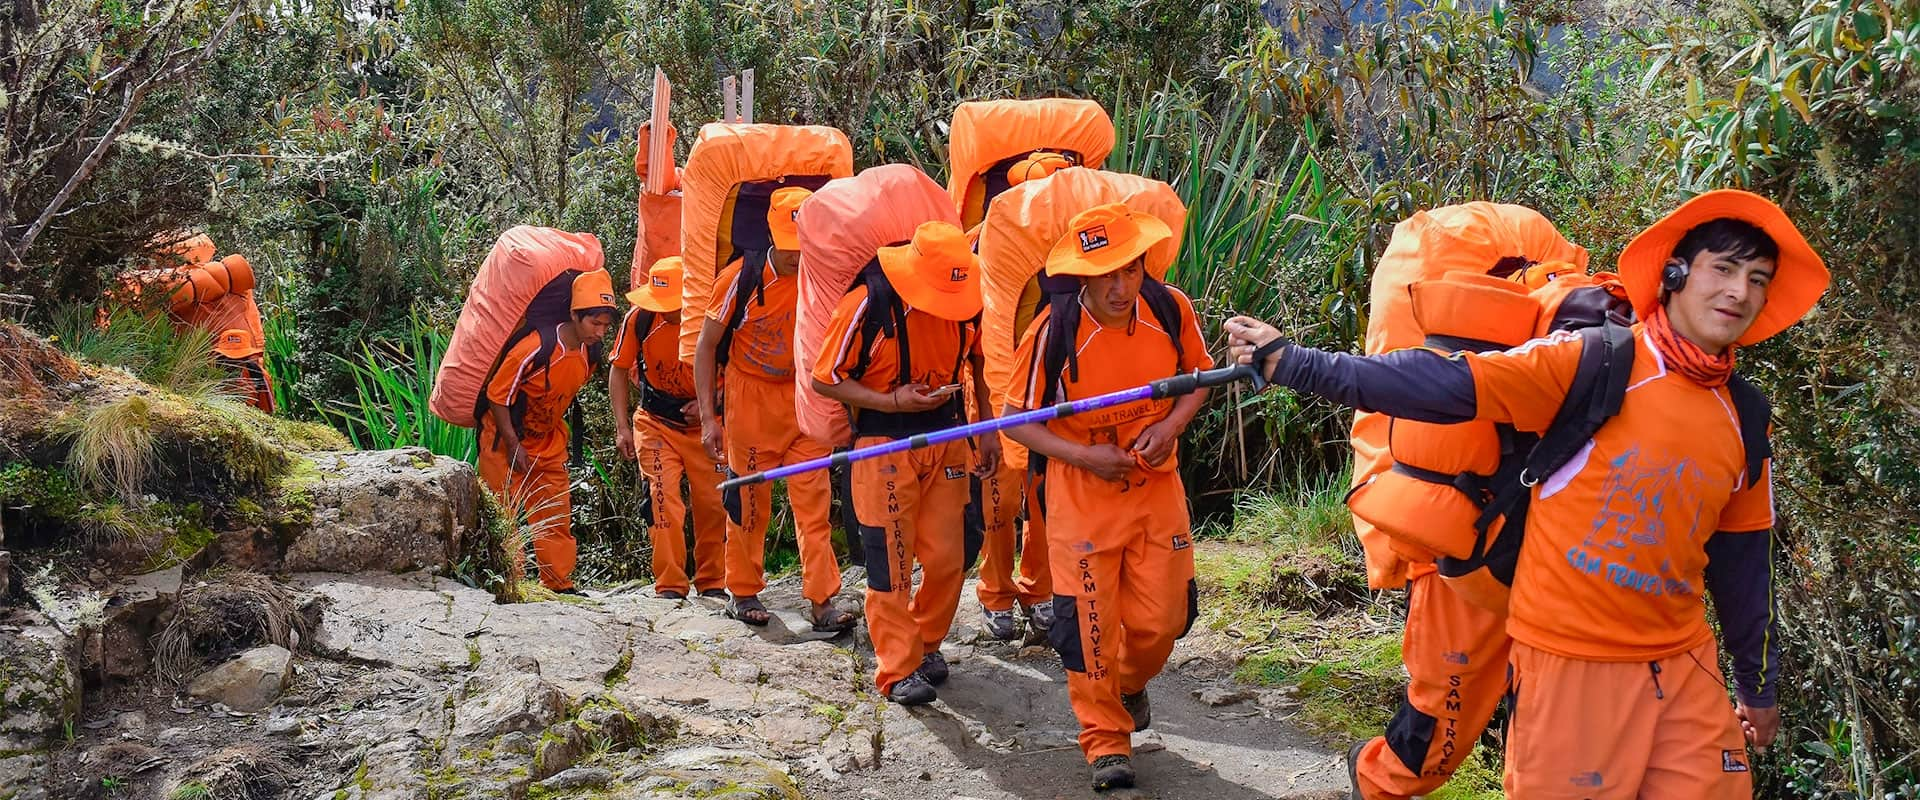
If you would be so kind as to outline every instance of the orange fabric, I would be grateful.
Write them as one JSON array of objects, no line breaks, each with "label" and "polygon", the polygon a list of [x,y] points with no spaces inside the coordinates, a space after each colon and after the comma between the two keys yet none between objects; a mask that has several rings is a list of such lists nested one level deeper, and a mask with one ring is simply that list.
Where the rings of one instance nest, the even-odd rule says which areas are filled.
[{"label": "orange fabric", "polygon": [[910,306],[948,320],[968,320],[978,315],[980,307],[978,259],[966,234],[949,222],[931,221],[918,226],[908,244],[880,248],[876,257],[895,292]]},{"label": "orange fabric", "polygon": [[476,275],[433,385],[429,406],[433,414],[457,426],[472,427],[480,423],[474,411],[489,373],[509,336],[520,326],[528,306],[543,286],[568,269],[586,272],[602,268],[604,261],[599,241],[593,235],[529,226],[515,226],[499,236]]},{"label": "orange fabric", "polygon": [[[1416,281],[1439,277],[1451,271],[1488,272],[1504,257],[1517,256],[1533,262],[1567,262],[1584,271],[1590,257],[1585,249],[1566,241],[1545,217],[1526,207],[1477,201],[1419,212],[1399,223],[1373,271],[1366,321],[1365,353],[1371,355],[1422,345],[1424,336],[1414,320],[1409,287]],[[1393,550],[1390,539],[1358,514],[1354,526],[1365,552],[1369,586],[1376,589],[1391,588],[1434,568],[1423,560],[1411,560]],[[1359,487],[1390,469],[1392,462],[1388,446],[1391,419],[1382,415],[1356,411],[1349,438],[1355,453],[1352,486]]]},{"label": "orange fabric", "polygon": [[[723,288],[715,279],[733,250],[732,230],[733,210],[741,184],[798,177],[839,178],[853,175],[852,147],[843,132],[829,127],[714,123],[703,126],[690,150],[682,174],[681,254],[685,263],[684,306],[689,320],[708,315],[711,305],[717,305]],[[682,360],[692,362],[697,343],[698,326],[684,326],[680,349]]]},{"label": "orange fabric", "polygon": [[1722,189],[1696,196],[1637,236],[1620,254],[1619,271],[1637,314],[1644,320],[1661,301],[1663,268],[1679,241],[1693,228],[1719,218],[1739,219],[1758,226],[1772,238],[1780,250],[1776,273],[1769,284],[1767,302],[1747,332],[1735,344],[1744,347],[1763,341],[1793,325],[1813,308],[1830,284],[1830,274],[1823,261],[1779,206],[1759,195],[1735,189]]},{"label": "orange fabric", "polygon": [[[483,480],[505,506],[523,515],[532,529],[540,581],[551,590],[570,588],[577,548],[570,526],[570,482],[567,471],[568,439],[565,412],[589,377],[590,367],[585,350],[556,346],[545,369],[530,363],[539,346],[538,336],[527,336],[510,349],[487,389],[489,400],[503,407],[525,397],[526,407],[520,441],[533,464],[527,472],[511,471],[511,454],[488,414],[480,424],[480,469]],[[519,551],[512,552],[517,567]]]},{"label": "orange fabric", "polygon": [[152,268],[170,271],[200,265],[214,260],[216,253],[216,244],[204,233],[186,235],[184,231],[177,231],[156,237],[156,242],[171,238],[175,241],[159,245],[151,252],[150,263]]},{"label": "orange fabric", "polygon": [[[746,474],[829,455],[830,450],[799,434],[794,418],[793,379],[765,380],[735,356],[726,373],[723,419],[727,465],[737,474]],[[804,597],[817,604],[835,596],[840,587],[840,571],[831,540],[830,515],[831,480],[826,470],[791,477],[785,484],[796,526]],[[740,525],[727,524],[727,589],[738,596],[756,595],[765,587],[764,556],[766,532],[771,516],[771,487],[764,483],[741,488],[742,520]]]},{"label": "orange fabric", "polygon": [[570,288],[570,310],[574,312],[615,308],[615,301],[610,274],[603,268],[583,273],[574,279]]},{"label": "orange fabric", "polygon": [[[1702,600],[1705,542],[1714,532],[1762,530],[1774,524],[1770,474],[1747,476],[1737,415],[1726,388],[1708,389],[1670,371],[1642,328],[1635,325],[1636,355],[1622,409],[1567,465],[1535,487],[1511,597],[1510,632],[1517,641],[1563,656],[1601,661],[1643,661],[1673,656],[1712,639]],[[1513,423],[1521,431],[1539,432],[1548,428],[1577,370],[1581,346],[1578,336],[1562,333],[1501,353],[1463,355],[1473,370],[1480,419]]]},{"label": "orange fabric", "polygon": [[[953,206],[942,187],[914,166],[893,163],[868,169],[851,178],[834,180],[814,193],[806,203],[799,230],[801,259],[795,321],[795,353],[799,364],[816,365],[829,320],[846,292],[881,247],[910,239],[918,225],[930,221],[959,222]],[[802,381],[796,394],[798,424],[805,435],[831,446],[848,446],[853,438],[845,406],[815,393],[809,382]]]},{"label": "orange fabric", "polygon": [[610,359],[611,366],[627,370],[637,386],[640,375],[634,373],[635,366],[642,366],[645,380],[659,390],[676,397],[692,399],[695,393],[692,367],[678,360],[678,339],[680,324],[655,311],[652,328],[644,333],[636,329],[643,311],[631,310],[618,328]]},{"label": "orange fabric", "polygon": [[624,295],[629,303],[640,308],[657,312],[678,312],[682,302],[681,286],[683,271],[681,259],[675,255],[658,260],[647,270],[646,279]]},{"label": "orange fabric", "polygon": [[231,357],[225,354],[216,355],[216,361],[234,372],[229,382],[233,392],[246,400],[249,404],[267,413],[273,413],[275,406],[271,378],[265,368],[264,359],[256,353],[250,356]]},{"label": "orange fabric", "polygon": [[1096,101],[1054,98],[1050,99],[981,101],[962,103],[955,110],[949,129],[949,173],[948,192],[952,206],[961,209],[962,227],[970,228],[980,223],[989,207],[984,174],[1002,161],[1042,150],[1076,153],[1081,165],[1096,168],[1103,164],[1115,144],[1115,130],[1110,116]]},{"label": "orange fabric", "polygon": [[1385,736],[1373,738],[1361,752],[1356,763],[1360,794],[1368,800],[1397,800],[1432,793],[1448,781],[1461,764],[1465,763],[1507,690],[1507,666],[1511,642],[1505,631],[1506,616],[1483,611],[1459,597],[1435,574],[1429,573],[1410,582],[1408,612],[1403,635],[1402,657],[1409,676],[1405,697]]},{"label": "orange fabric", "polygon": [[[882,693],[917,669],[925,653],[937,651],[952,624],[964,582],[963,521],[969,494],[969,448],[962,440],[856,462],[852,466],[853,500],[865,554],[869,585],[865,595],[867,624],[876,654],[875,685]],[[855,447],[875,446],[890,440],[884,437],[859,437]],[[921,568],[921,583],[916,591],[913,585],[915,563]]]},{"label": "orange fabric", "polygon": [[1515,700],[1507,738],[1505,788],[1508,796],[1520,798],[1620,800],[1635,798],[1698,798],[1702,800],[1746,800],[1754,795],[1744,740],[1719,668],[1717,649],[1710,638],[1673,655],[1647,661],[1612,663],[1576,660],[1515,643],[1511,661]]},{"label": "orange fabric", "polygon": [[1047,255],[1046,274],[1050,276],[1096,276],[1105,275],[1126,267],[1155,246],[1172,238],[1172,233],[1166,223],[1149,213],[1131,209],[1124,203],[1109,203],[1080,212],[1069,222],[1068,231],[1056,242]]},{"label": "orange fabric", "polygon": [[[934,388],[961,381],[961,349],[977,351],[977,340],[962,323],[944,319],[910,308],[906,318],[912,381]],[[868,289],[863,285],[848,293],[832,315],[819,358],[812,371],[812,378],[828,384],[837,384],[847,379],[859,360],[860,326],[868,313]],[[895,339],[879,332],[871,343],[868,367],[858,383],[879,392],[890,392],[898,388],[899,357]]]},{"label": "orange fabric", "polygon": [[798,222],[801,204],[812,194],[811,190],[796,185],[775,190],[770,197],[767,212],[767,222],[774,248],[782,250],[799,251]]},{"label": "orange fabric", "polygon": [[[982,261],[982,300],[981,331],[986,380],[992,408],[1002,407],[1015,387],[1015,350],[1037,313],[1040,296],[1037,281],[1052,246],[1067,234],[1072,217],[1092,207],[1122,201],[1132,209],[1148,211],[1162,220],[1175,235],[1147,252],[1148,273],[1163,280],[1175,258],[1187,213],[1177,194],[1165,183],[1137,176],[1080,168],[1062,170],[1046,180],[1020,184],[997,197],[979,233],[979,250]],[[1005,453],[1017,464],[1026,464],[1024,448],[1012,448]]]},{"label": "orange fabric", "polygon": [[1082,669],[1076,670],[1066,654],[1069,699],[1081,726],[1079,742],[1088,763],[1105,754],[1130,754],[1133,723],[1119,698],[1142,690],[1163,669],[1175,643],[1188,624],[1190,582],[1195,577],[1185,490],[1177,473],[1136,472],[1126,483],[1108,483],[1053,459],[1048,465],[1047,513],[1050,568],[1059,597],[1055,602],[1054,642],[1076,634]]},{"label": "orange fabric", "polygon": [[[1136,387],[1178,373],[1213,367],[1189,300],[1178,288],[1168,287],[1181,313],[1182,360],[1176,365],[1172,340],[1156,327],[1154,317],[1143,301],[1136,301],[1135,317],[1130,327],[1103,328],[1083,307],[1077,333],[1079,380],[1074,382],[1064,373],[1057,377],[1064,389],[1056,395],[1061,400],[1085,398]],[[1123,449],[1131,447],[1142,431],[1168,414],[1176,401],[1169,399],[1139,402],[1058,418],[1046,423],[1053,432],[1072,441],[1113,444]],[[1045,334],[1049,314],[1044,310],[1017,352],[1018,373],[1026,377],[1008,397],[1008,404],[1027,409],[1041,396],[1047,376],[1041,374],[1045,358]],[[1153,471],[1172,472],[1177,465],[1177,453]],[[1049,492],[1058,487],[1049,464]],[[1136,466],[1134,480],[1148,471]]]},{"label": "orange fabric", "polygon": [[[986,526],[976,595],[987,610],[1002,611],[1012,609],[1016,600],[1028,607],[1053,600],[1053,585],[1050,571],[1044,520],[1035,496],[1038,481],[1029,481],[1027,469],[1003,463],[1000,469],[983,481],[981,486],[982,514]],[[1031,509],[1022,531],[1016,531],[1017,518],[1023,507]],[[1016,538],[1022,539],[1018,548],[1019,567],[1015,572]]]},{"label": "orange fabric", "polygon": [[[633,414],[639,466],[651,498],[652,514],[649,531],[653,547],[651,564],[657,590],[687,592],[726,588],[726,517],[719,488],[725,470],[708,455],[696,426],[682,431],[656,421],[642,412]],[[684,476],[691,497],[694,573],[689,584],[685,527],[687,504],[682,498],[681,481]],[[658,337],[669,344],[677,354],[677,342],[665,337]]]},{"label": "orange fabric", "polygon": [[1665,305],[1656,307],[1645,319],[1646,331],[1674,371],[1703,386],[1716,387],[1725,385],[1732,376],[1735,366],[1734,347],[1720,354],[1708,354],[1699,346],[1676,333],[1673,329]]},{"label": "orange fabric", "polygon": [[[770,264],[763,266],[761,290],[746,297],[747,306],[733,337],[727,367],[730,376],[737,367],[745,375],[765,381],[791,382],[794,374],[793,332],[798,283],[794,276],[780,276]],[[707,314],[708,318],[726,323],[732,314],[743,262],[735,261],[720,275],[719,286],[722,294]],[[683,326],[681,341],[685,342],[685,329],[695,326]]]}]

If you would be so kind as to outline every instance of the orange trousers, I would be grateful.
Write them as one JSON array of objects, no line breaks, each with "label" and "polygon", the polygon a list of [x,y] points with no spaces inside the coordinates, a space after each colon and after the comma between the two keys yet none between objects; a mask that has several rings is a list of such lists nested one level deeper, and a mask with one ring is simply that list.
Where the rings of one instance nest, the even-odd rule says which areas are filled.
[{"label": "orange trousers", "polygon": [[[856,462],[852,466],[853,500],[860,525],[868,578],[866,597],[867,624],[876,655],[876,687],[883,693],[915,671],[927,653],[937,650],[953,622],[964,581],[964,510],[969,498],[969,448],[963,440]],[[854,447],[865,447],[890,441],[884,437],[859,437]],[[915,593],[912,574],[917,560],[921,570],[921,585]]]},{"label": "orange trousers", "polygon": [[[830,449],[800,434],[796,418],[793,383],[789,380],[769,381],[728,367],[723,420],[727,466],[741,475],[830,455]],[[803,596],[813,603],[825,603],[840,591],[841,575],[831,539],[831,479],[828,471],[820,470],[792,477],[786,481],[789,502],[793,511],[801,566]],[[736,525],[730,519],[726,526],[726,589],[736,596],[757,596],[766,586],[764,561],[766,534],[772,511],[772,486],[763,483],[741,488],[742,520]]]},{"label": "orange trousers", "polygon": [[[657,591],[689,592],[690,588],[701,590],[724,588],[726,576],[726,517],[719,488],[722,473],[701,442],[699,429],[679,430],[636,412],[633,420],[639,467],[651,495],[652,517],[649,531],[652,544],[651,565]],[[681,481],[685,477],[692,506],[694,573],[690,584],[687,569],[687,546],[684,528],[688,504],[682,500]]]},{"label": "orange trousers", "polygon": [[1131,753],[1132,720],[1121,701],[1121,695],[1139,693],[1163,668],[1176,640],[1187,631],[1197,610],[1188,508],[1183,486],[1177,474],[1135,470],[1124,483],[1100,481],[1089,473],[1056,462],[1049,465],[1047,477],[1047,543],[1055,592],[1054,623],[1048,634],[1067,671],[1069,698],[1082,729],[1078,741],[1089,763],[1103,755]]},{"label": "orange trousers", "polygon": [[1398,799],[1428,794],[1442,786],[1468,757],[1507,690],[1507,665],[1511,641],[1505,630],[1506,616],[1488,612],[1462,599],[1434,572],[1429,571],[1408,583],[1409,603],[1402,650],[1409,680],[1403,701],[1383,736],[1370,740],[1355,763],[1361,795],[1368,800]]},{"label": "orange trousers", "polygon": [[1042,514],[1030,512],[1026,521],[1024,541],[1020,543],[1018,573],[1015,563],[1017,517],[1024,506],[1037,512],[1038,505],[1029,505],[1037,488],[1037,481],[1030,480],[1027,469],[1010,467],[1004,463],[994,474],[981,481],[981,509],[985,525],[984,544],[976,594],[983,607],[992,611],[1012,610],[1016,600],[1028,607],[1051,601],[1053,593]]},{"label": "orange trousers", "polygon": [[[571,532],[570,480],[567,469],[568,443],[564,428],[523,438],[520,442],[533,463],[526,472],[510,470],[511,456],[497,436],[491,416],[483,417],[479,433],[479,472],[484,483],[508,510],[523,518],[532,535],[539,578],[543,586],[556,591],[574,587],[571,578],[576,563],[577,543]],[[516,580],[523,555],[517,535],[508,545]]]},{"label": "orange trousers", "polygon": [[1634,798],[1751,799],[1752,785],[1744,739],[1718,665],[1717,648],[1711,638],[1687,652],[1648,662],[1595,662],[1565,658],[1515,642],[1512,655],[1514,703],[1507,744],[1505,786],[1508,796],[1518,798],[1591,798],[1595,800]]}]

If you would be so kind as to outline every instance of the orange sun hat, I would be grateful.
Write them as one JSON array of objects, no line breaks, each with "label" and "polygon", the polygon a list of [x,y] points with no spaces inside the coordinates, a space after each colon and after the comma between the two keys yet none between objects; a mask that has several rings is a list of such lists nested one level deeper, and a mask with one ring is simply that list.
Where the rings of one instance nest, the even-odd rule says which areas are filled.
[{"label": "orange sun hat", "polygon": [[789,186],[774,191],[770,197],[767,218],[774,246],[777,250],[799,251],[798,217],[801,203],[813,194],[811,190],[797,186]]},{"label": "orange sun hat", "polygon": [[1779,250],[1776,272],[1769,286],[1766,304],[1748,329],[1734,344],[1741,346],[1755,345],[1795,324],[1813,308],[1830,284],[1831,276],[1823,261],[1781,208],[1764,197],[1741,190],[1715,190],[1694,197],[1638,235],[1619,256],[1619,275],[1637,315],[1644,319],[1661,303],[1662,271],[1681,239],[1694,228],[1717,219],[1736,219],[1755,225],[1772,238]]},{"label": "orange sun hat", "polygon": [[982,306],[978,257],[973,252],[966,234],[953,224],[943,221],[931,221],[918,225],[909,244],[878,249],[878,260],[888,280],[908,306],[947,320],[963,321],[978,315]]},{"label": "orange sun hat", "polygon": [[1111,203],[1083,211],[1070,221],[1068,233],[1056,242],[1046,258],[1046,274],[1050,276],[1100,276],[1122,269],[1143,255],[1152,247],[1172,237],[1172,231],[1166,223],[1154,215],[1133,210],[1123,203]]},{"label": "orange sun hat", "polygon": [[646,283],[640,287],[626,293],[625,297],[634,306],[657,313],[665,313],[680,310],[682,303],[681,291],[683,272],[682,259],[678,256],[670,256],[657,260],[649,270]]},{"label": "orange sun hat", "polygon": [[574,279],[571,289],[571,299],[570,310],[574,312],[603,309],[614,309],[615,301],[610,273],[602,268],[580,274]]}]

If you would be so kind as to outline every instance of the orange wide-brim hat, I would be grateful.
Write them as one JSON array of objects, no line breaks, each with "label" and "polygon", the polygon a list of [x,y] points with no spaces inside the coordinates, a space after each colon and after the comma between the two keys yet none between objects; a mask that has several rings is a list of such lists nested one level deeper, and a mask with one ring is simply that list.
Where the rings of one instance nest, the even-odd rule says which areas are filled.
[{"label": "orange wide-brim hat", "polygon": [[657,260],[648,273],[646,284],[627,293],[625,297],[634,306],[657,313],[666,313],[679,310],[682,305],[682,286],[683,268],[682,259],[676,255]]},{"label": "orange wide-brim hat", "polygon": [[239,329],[227,329],[219,333],[214,340],[213,348],[215,352],[222,356],[233,359],[246,359],[263,354],[263,348],[256,343],[247,331]]},{"label": "orange wide-brim hat", "polygon": [[575,278],[572,284],[570,310],[574,312],[603,309],[613,310],[615,306],[615,300],[610,273],[603,268],[583,273]]},{"label": "orange wide-brim hat", "polygon": [[1154,215],[1133,210],[1123,203],[1110,203],[1081,212],[1070,221],[1068,232],[1054,245],[1047,256],[1045,270],[1047,275],[1091,277],[1104,275],[1126,267],[1156,245],[1172,237],[1172,231],[1166,223]]},{"label": "orange wide-brim hat", "polygon": [[798,216],[801,204],[813,194],[809,189],[797,186],[789,186],[775,190],[770,197],[767,218],[773,245],[777,250],[799,251]]},{"label": "orange wide-brim hat", "polygon": [[1637,315],[1644,320],[1661,303],[1662,271],[1681,239],[1694,228],[1717,219],[1737,219],[1757,226],[1774,240],[1779,250],[1775,274],[1767,289],[1767,301],[1753,323],[1734,344],[1745,347],[1766,340],[1798,322],[1812,309],[1831,283],[1830,273],[1821,258],[1779,206],[1755,193],[1728,189],[1707,192],[1691,199],[1638,235],[1623,251],[1619,259],[1619,275]]},{"label": "orange wide-brim hat", "polygon": [[947,320],[962,321],[978,316],[982,307],[979,260],[973,252],[966,234],[953,224],[943,221],[932,221],[919,224],[909,244],[880,248],[877,254],[880,265],[895,292],[911,307]]}]

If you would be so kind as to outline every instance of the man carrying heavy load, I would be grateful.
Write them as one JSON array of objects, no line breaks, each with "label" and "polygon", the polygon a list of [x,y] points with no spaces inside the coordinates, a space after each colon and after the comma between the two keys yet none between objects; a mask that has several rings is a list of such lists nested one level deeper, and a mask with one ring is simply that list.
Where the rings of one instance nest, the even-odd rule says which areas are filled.
[{"label": "man carrying heavy load", "polygon": [[[1507,741],[1505,789],[1515,797],[1751,797],[1745,744],[1765,748],[1779,729],[1773,682],[1776,671],[1767,552],[1773,519],[1765,400],[1733,373],[1735,350],[1783,332],[1812,308],[1829,283],[1825,265],[1777,205],[1747,192],[1724,190],[1697,196],[1635,238],[1621,255],[1619,274],[1640,321],[1622,336],[1611,325],[1559,333],[1502,352],[1449,354],[1421,347],[1364,358],[1293,346],[1268,324],[1238,316],[1226,324],[1237,361],[1256,364],[1275,383],[1394,417],[1436,423],[1493,420],[1541,437],[1517,483],[1527,500],[1524,534],[1513,573],[1508,623],[1513,714]],[[1701,594],[1711,590],[1733,660],[1738,701],[1729,705]]]},{"label": "man carrying heavy load", "polygon": [[[796,218],[800,205],[812,192],[802,187],[785,187],[772,192],[766,217],[773,244],[763,259],[757,253],[733,262],[715,278],[715,295],[697,340],[694,373],[703,443],[709,453],[735,473],[744,474],[827,455],[829,450],[801,434],[796,421],[794,339],[799,248]],[[840,573],[830,538],[830,479],[826,473],[810,473],[788,481],[788,496],[794,514],[805,598],[811,603],[812,626],[819,631],[842,631],[856,623],[854,617],[831,603],[840,588]],[[753,626],[767,626],[772,616],[756,595],[766,586],[764,566],[765,537],[772,511],[770,486],[756,485],[741,489],[737,517],[731,517],[726,527],[726,587],[731,595],[727,615]],[[724,405],[715,389],[724,381]]]},{"label": "man carrying heavy load", "polygon": [[[482,479],[501,501],[524,516],[532,530],[541,584],[560,594],[580,594],[572,582],[577,546],[571,531],[570,481],[567,473],[569,430],[564,418],[579,390],[591,376],[598,345],[615,322],[615,299],[610,275],[602,268],[580,274],[572,280],[568,318],[554,327],[551,335],[544,331],[528,331],[502,353],[485,387],[486,413],[479,422],[479,466]],[[518,562],[519,552],[509,554]]]},{"label": "man carrying heavy load", "polygon": [[[961,381],[971,360],[976,402],[984,405],[987,394],[978,364],[979,269],[964,233],[950,223],[937,221],[921,224],[908,244],[878,250],[879,271],[846,295],[835,309],[813,375],[813,389],[852,408],[856,449],[960,425],[967,420]],[[991,436],[980,439],[980,458],[971,465],[968,443],[956,441],[853,463],[852,486],[868,574],[867,619],[877,658],[876,685],[890,700],[907,706],[932,702],[949,669],[938,647],[950,628],[964,582],[963,515],[969,494],[969,473],[990,473],[999,466],[999,441]],[[915,562],[923,573],[918,593],[912,588]]]},{"label": "man carrying heavy load", "polygon": [[[1177,469],[1177,440],[1205,401],[1205,391],[1179,398],[1130,404],[1011,429],[1012,438],[1046,460],[1046,499],[1049,553],[1057,593],[1049,636],[1068,673],[1069,696],[1081,726],[1080,745],[1091,766],[1095,790],[1132,786],[1131,734],[1150,725],[1146,683],[1161,671],[1174,643],[1193,620],[1193,563],[1187,500]],[[1055,303],[1029,328],[1016,353],[1016,385],[1009,391],[1007,414],[1105,393],[1212,366],[1188,298],[1145,274],[1145,253],[1174,234],[1162,220],[1115,202],[1080,213],[1047,257],[1046,274],[1077,277],[1082,285],[1076,301]]]},{"label": "man carrying heavy load", "polygon": [[[644,284],[625,295],[634,306],[619,329],[611,361],[609,394],[616,425],[618,449],[623,458],[637,459],[650,493],[653,515],[650,526],[655,594],[669,599],[682,599],[693,589],[708,597],[725,597],[725,519],[718,487],[722,471],[700,440],[692,369],[678,358],[682,269],[680,257],[664,257],[652,266]],[[692,505],[695,572],[690,582],[687,572],[687,548],[683,523],[687,509],[679,488],[684,475]],[[639,404],[630,402],[637,388]]]}]

